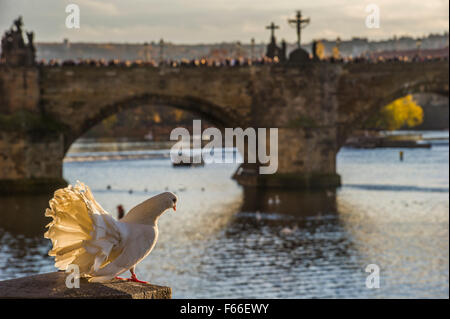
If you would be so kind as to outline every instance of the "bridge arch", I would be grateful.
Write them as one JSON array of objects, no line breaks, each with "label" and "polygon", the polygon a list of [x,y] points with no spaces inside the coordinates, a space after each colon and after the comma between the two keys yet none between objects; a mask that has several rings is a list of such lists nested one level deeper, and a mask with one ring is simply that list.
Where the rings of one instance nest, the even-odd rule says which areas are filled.
[{"label": "bridge arch", "polygon": [[391,88],[386,87],[382,90],[374,90],[375,94],[370,94],[354,100],[355,107],[353,109],[359,108],[365,111],[354,112],[358,115],[350,121],[344,124],[338,124],[337,151],[344,145],[348,137],[352,135],[354,129],[359,127],[368,119],[372,117],[384,107],[389,104],[398,99],[406,96],[410,94],[427,93],[432,94],[436,94],[449,97],[449,89],[448,78],[427,78],[426,76],[422,76],[417,80],[407,78]]},{"label": "bridge arch", "polygon": [[373,106],[374,111],[378,111],[385,106],[394,101],[410,94],[426,93],[433,94],[443,95],[444,96],[449,97],[449,88],[448,83],[440,82],[419,81],[412,84],[403,85],[399,88],[393,92],[385,95],[381,97],[380,101],[374,101]]},{"label": "bridge arch", "polygon": [[220,128],[233,127],[238,124],[238,119],[224,110],[224,108],[205,100],[188,96],[178,96],[150,93],[146,93],[127,98],[105,106],[101,107],[95,115],[85,119],[81,125],[75,129],[73,129],[66,135],[64,148],[66,153],[75,140],[105,119],[112,115],[141,106],[150,105],[162,105],[188,111],[201,117],[201,119],[206,120]]}]

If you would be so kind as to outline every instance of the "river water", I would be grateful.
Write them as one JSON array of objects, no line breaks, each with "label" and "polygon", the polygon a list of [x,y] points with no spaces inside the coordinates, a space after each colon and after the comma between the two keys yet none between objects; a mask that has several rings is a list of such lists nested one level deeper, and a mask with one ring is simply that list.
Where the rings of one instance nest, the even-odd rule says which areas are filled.
[{"label": "river water", "polygon": [[[83,141],[74,144],[64,163],[64,177],[71,183],[81,180],[91,187],[95,197],[106,210],[116,216],[116,206],[120,204],[127,210],[147,198],[165,190],[174,191],[179,197],[178,209],[164,214],[159,223],[160,236],[154,251],[137,268],[138,277],[153,283],[172,287],[174,298],[239,298],[243,297],[276,298],[449,298],[449,155],[448,132],[430,132],[428,136],[443,136],[448,139],[434,142],[432,149],[404,149],[404,161],[399,161],[399,149],[383,149],[363,150],[344,148],[338,153],[337,164],[344,185],[335,191],[303,192],[282,190],[265,192],[242,188],[230,178],[238,164],[208,164],[203,167],[173,168],[168,158],[168,149],[161,145],[128,142],[108,144]],[[51,243],[42,237],[47,219],[43,216],[48,196],[0,197],[0,280],[53,271],[53,260],[46,255]],[[379,266],[380,289],[366,288],[366,267],[369,263]]]}]

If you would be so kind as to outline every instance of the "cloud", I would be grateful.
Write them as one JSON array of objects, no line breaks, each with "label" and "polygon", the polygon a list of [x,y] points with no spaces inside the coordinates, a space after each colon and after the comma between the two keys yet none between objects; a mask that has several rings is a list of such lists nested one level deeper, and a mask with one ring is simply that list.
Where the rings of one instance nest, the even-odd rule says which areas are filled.
[{"label": "cloud", "polygon": [[[294,16],[295,10],[299,8],[298,0],[282,0],[267,2],[258,2],[251,0],[90,0],[0,0],[0,28],[4,30],[10,26],[13,19],[22,13],[26,28],[36,30],[36,41],[60,41],[66,36],[72,41],[113,42],[140,42],[156,40],[162,37],[166,40],[177,43],[191,43],[233,41],[249,42],[254,37],[258,43],[269,40],[269,32],[264,27],[272,21],[281,26],[276,34],[278,39],[284,38],[292,43],[296,39],[295,30],[287,25],[287,19]],[[345,39],[355,36],[363,36],[376,39],[405,34],[416,36],[448,30],[448,0],[348,0],[344,2],[338,2],[331,0],[315,0],[314,2],[302,3],[301,8],[305,16],[311,17],[311,23],[304,31],[302,38],[305,42],[318,38],[334,38],[338,36]],[[64,22],[66,17],[65,6],[70,3],[79,4],[81,13],[81,30],[65,29]],[[381,7],[381,29],[367,29],[364,23],[366,17],[365,6],[373,2]]]},{"label": "cloud", "polygon": [[73,2],[76,4],[81,8],[83,8],[83,13],[86,9],[91,14],[109,16],[120,16],[120,11],[116,4],[110,2],[93,0],[77,0]]}]

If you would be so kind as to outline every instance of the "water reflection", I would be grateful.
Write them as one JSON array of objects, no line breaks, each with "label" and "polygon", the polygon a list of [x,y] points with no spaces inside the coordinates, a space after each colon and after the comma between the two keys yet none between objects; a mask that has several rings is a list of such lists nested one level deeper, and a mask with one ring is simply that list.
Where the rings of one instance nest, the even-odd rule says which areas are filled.
[{"label": "water reflection", "polygon": [[[358,297],[359,292],[354,287],[361,286],[365,279],[357,260],[358,252],[353,246],[352,240],[340,223],[336,208],[336,192],[303,192],[286,190],[264,190],[247,187],[244,191],[244,201],[239,211],[225,228],[210,241],[198,269],[202,279],[196,287],[199,297],[231,297],[241,298],[255,296],[255,291],[260,296],[279,298],[293,298],[318,296],[331,298],[339,296]],[[207,282],[216,284],[205,289]]]},{"label": "water reflection", "polygon": [[315,216],[320,216],[323,214],[337,213],[336,208],[336,190],[330,190],[302,191],[278,189],[244,188],[243,190],[245,199],[241,208],[241,211],[272,213],[283,215],[290,215],[298,217]]},{"label": "water reflection", "polygon": [[48,201],[51,195],[28,195],[11,197],[0,197],[0,206],[2,209],[0,216],[0,280],[20,277],[32,274],[54,271],[51,259],[46,255],[51,245],[48,240],[43,238],[43,234],[45,230],[45,225],[50,222],[50,219],[44,216],[45,209],[48,205]]},{"label": "water reflection", "polygon": [[12,234],[19,234],[28,237],[42,236],[46,225],[52,220],[44,216],[45,209],[48,207],[48,202],[52,195],[51,193],[48,194],[11,196],[0,196],[0,207],[2,208],[2,212],[0,215],[0,228]]}]

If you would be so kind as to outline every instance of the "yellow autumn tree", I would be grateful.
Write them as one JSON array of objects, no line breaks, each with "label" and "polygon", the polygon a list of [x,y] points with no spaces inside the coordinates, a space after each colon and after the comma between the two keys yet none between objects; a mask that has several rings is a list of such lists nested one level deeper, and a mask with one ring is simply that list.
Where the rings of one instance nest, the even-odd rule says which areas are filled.
[{"label": "yellow autumn tree", "polygon": [[413,127],[419,125],[423,122],[423,110],[421,106],[416,103],[411,94],[406,96],[398,99],[387,105],[378,113],[376,117],[369,122],[369,126],[371,126],[379,129],[390,130],[394,130],[399,129],[403,127]]}]

